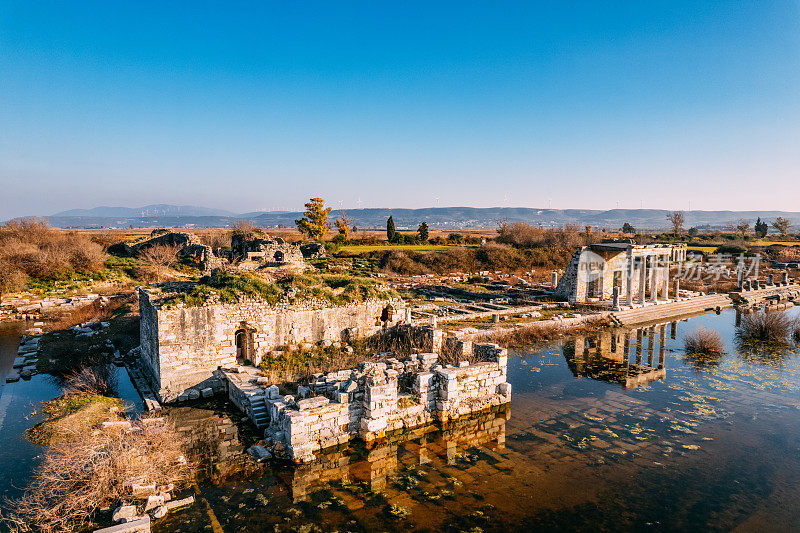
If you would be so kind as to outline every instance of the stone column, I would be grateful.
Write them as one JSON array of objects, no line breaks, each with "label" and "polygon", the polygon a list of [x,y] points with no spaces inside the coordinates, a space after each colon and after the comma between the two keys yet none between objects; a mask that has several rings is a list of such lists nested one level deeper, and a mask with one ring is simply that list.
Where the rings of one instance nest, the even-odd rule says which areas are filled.
[{"label": "stone column", "polygon": [[653,303],[657,302],[658,292],[658,272],[659,274],[658,256],[654,254],[651,258],[650,271],[650,299]]},{"label": "stone column", "polygon": [[673,299],[678,299],[679,295],[680,281],[679,279],[675,279],[673,282]]},{"label": "stone column", "polygon": [[789,273],[787,272],[783,272],[782,275],[782,282],[784,285],[788,285],[789,283]]},{"label": "stone column", "polygon": [[739,262],[737,266],[737,286],[740,291],[743,290],[744,284],[743,286],[744,280],[743,276],[744,274],[744,269],[743,256],[740,256]]},{"label": "stone column", "polygon": [[620,311],[619,300],[619,289],[618,285],[613,287],[612,296],[612,310],[616,311]]},{"label": "stone column", "polygon": [[639,303],[644,305],[646,297],[646,282],[647,258],[645,255],[641,255],[639,263],[640,267],[640,276],[639,299]]},{"label": "stone column", "polygon": [[633,284],[633,268],[634,268],[632,252],[632,248],[629,248],[626,254],[627,260],[628,261],[627,268],[626,302],[626,304],[628,307],[632,306],[633,300],[632,286]]},{"label": "stone column", "polygon": [[554,270],[552,273],[552,286],[554,290],[557,286],[558,282],[558,272]]},{"label": "stone column", "polygon": [[665,254],[664,258],[663,273],[662,298],[665,301],[669,299],[669,273],[670,263],[669,256]]}]

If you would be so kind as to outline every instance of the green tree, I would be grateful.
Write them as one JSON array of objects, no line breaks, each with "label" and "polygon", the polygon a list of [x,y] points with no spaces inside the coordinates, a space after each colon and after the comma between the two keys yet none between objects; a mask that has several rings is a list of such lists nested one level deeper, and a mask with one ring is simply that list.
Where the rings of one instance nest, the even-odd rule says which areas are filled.
[{"label": "green tree", "polygon": [[690,227],[688,231],[688,234],[693,237],[696,236],[699,232],[697,228],[693,226],[694,227]]},{"label": "green tree", "polygon": [[316,197],[317,198],[311,198],[309,202],[305,204],[306,211],[304,213],[304,218],[295,221],[299,231],[314,240],[323,240],[329,229],[329,225],[328,216],[332,209],[331,207],[325,207],[324,199]]},{"label": "green tree", "polygon": [[429,228],[426,222],[423,221],[419,226],[417,232],[419,236],[420,241],[424,243],[428,241],[429,235]]},{"label": "green tree", "polygon": [[758,217],[756,222],[754,228],[755,235],[759,238],[763,238],[767,236],[769,225],[764,221],[763,221]]},{"label": "green tree", "polygon": [[626,234],[631,234],[636,232],[635,228],[629,223],[625,222],[622,227],[622,232]]},{"label": "green tree", "polygon": [[391,243],[396,239],[396,235],[395,224],[391,215],[387,221],[387,231],[386,229],[387,236],[387,240]]}]

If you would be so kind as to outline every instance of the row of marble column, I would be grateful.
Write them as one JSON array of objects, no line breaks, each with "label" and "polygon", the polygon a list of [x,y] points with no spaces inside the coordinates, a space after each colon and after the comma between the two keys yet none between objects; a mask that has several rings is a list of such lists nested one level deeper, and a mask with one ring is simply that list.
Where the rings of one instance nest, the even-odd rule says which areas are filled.
[{"label": "row of marble column", "polygon": [[[668,300],[669,282],[669,267],[670,263],[669,254],[660,253],[655,255],[643,255],[639,256],[638,269],[639,278],[638,303],[643,304],[647,301],[647,284],[649,276],[650,288],[650,300],[655,303],[658,299],[658,282],[663,279],[661,290],[663,300]],[[626,305],[632,306],[634,302],[634,295],[632,290],[635,258],[629,255],[628,260],[627,282],[626,291]],[[618,296],[615,307],[618,307]]]}]

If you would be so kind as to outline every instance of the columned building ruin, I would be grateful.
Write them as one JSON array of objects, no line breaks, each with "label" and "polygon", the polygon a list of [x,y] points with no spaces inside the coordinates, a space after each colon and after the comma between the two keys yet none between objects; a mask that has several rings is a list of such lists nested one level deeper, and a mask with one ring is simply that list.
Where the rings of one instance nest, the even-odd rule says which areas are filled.
[{"label": "columned building ruin", "polygon": [[653,244],[639,245],[628,242],[605,242],[581,247],[574,253],[555,289],[555,295],[565,299],[572,303],[587,303],[606,304],[613,307],[643,305],[648,302],[655,302],[676,297],[669,291],[669,268],[672,263],[686,261],[686,244]]}]

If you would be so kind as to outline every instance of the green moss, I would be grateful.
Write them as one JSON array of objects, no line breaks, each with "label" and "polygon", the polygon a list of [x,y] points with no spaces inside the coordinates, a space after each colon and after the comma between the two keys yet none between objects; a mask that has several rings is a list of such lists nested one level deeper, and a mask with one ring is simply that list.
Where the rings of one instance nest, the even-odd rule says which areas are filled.
[{"label": "green moss", "polygon": [[213,295],[217,295],[220,301],[226,303],[238,302],[242,296],[262,299],[273,306],[286,296],[291,301],[300,301],[312,298],[327,301],[335,305],[340,305],[374,299],[386,299],[398,296],[395,291],[369,278],[327,274],[301,274],[291,275],[275,283],[271,283],[256,274],[220,272],[202,278],[192,290],[167,297],[161,302],[166,305],[184,304],[188,306],[200,306]]}]

